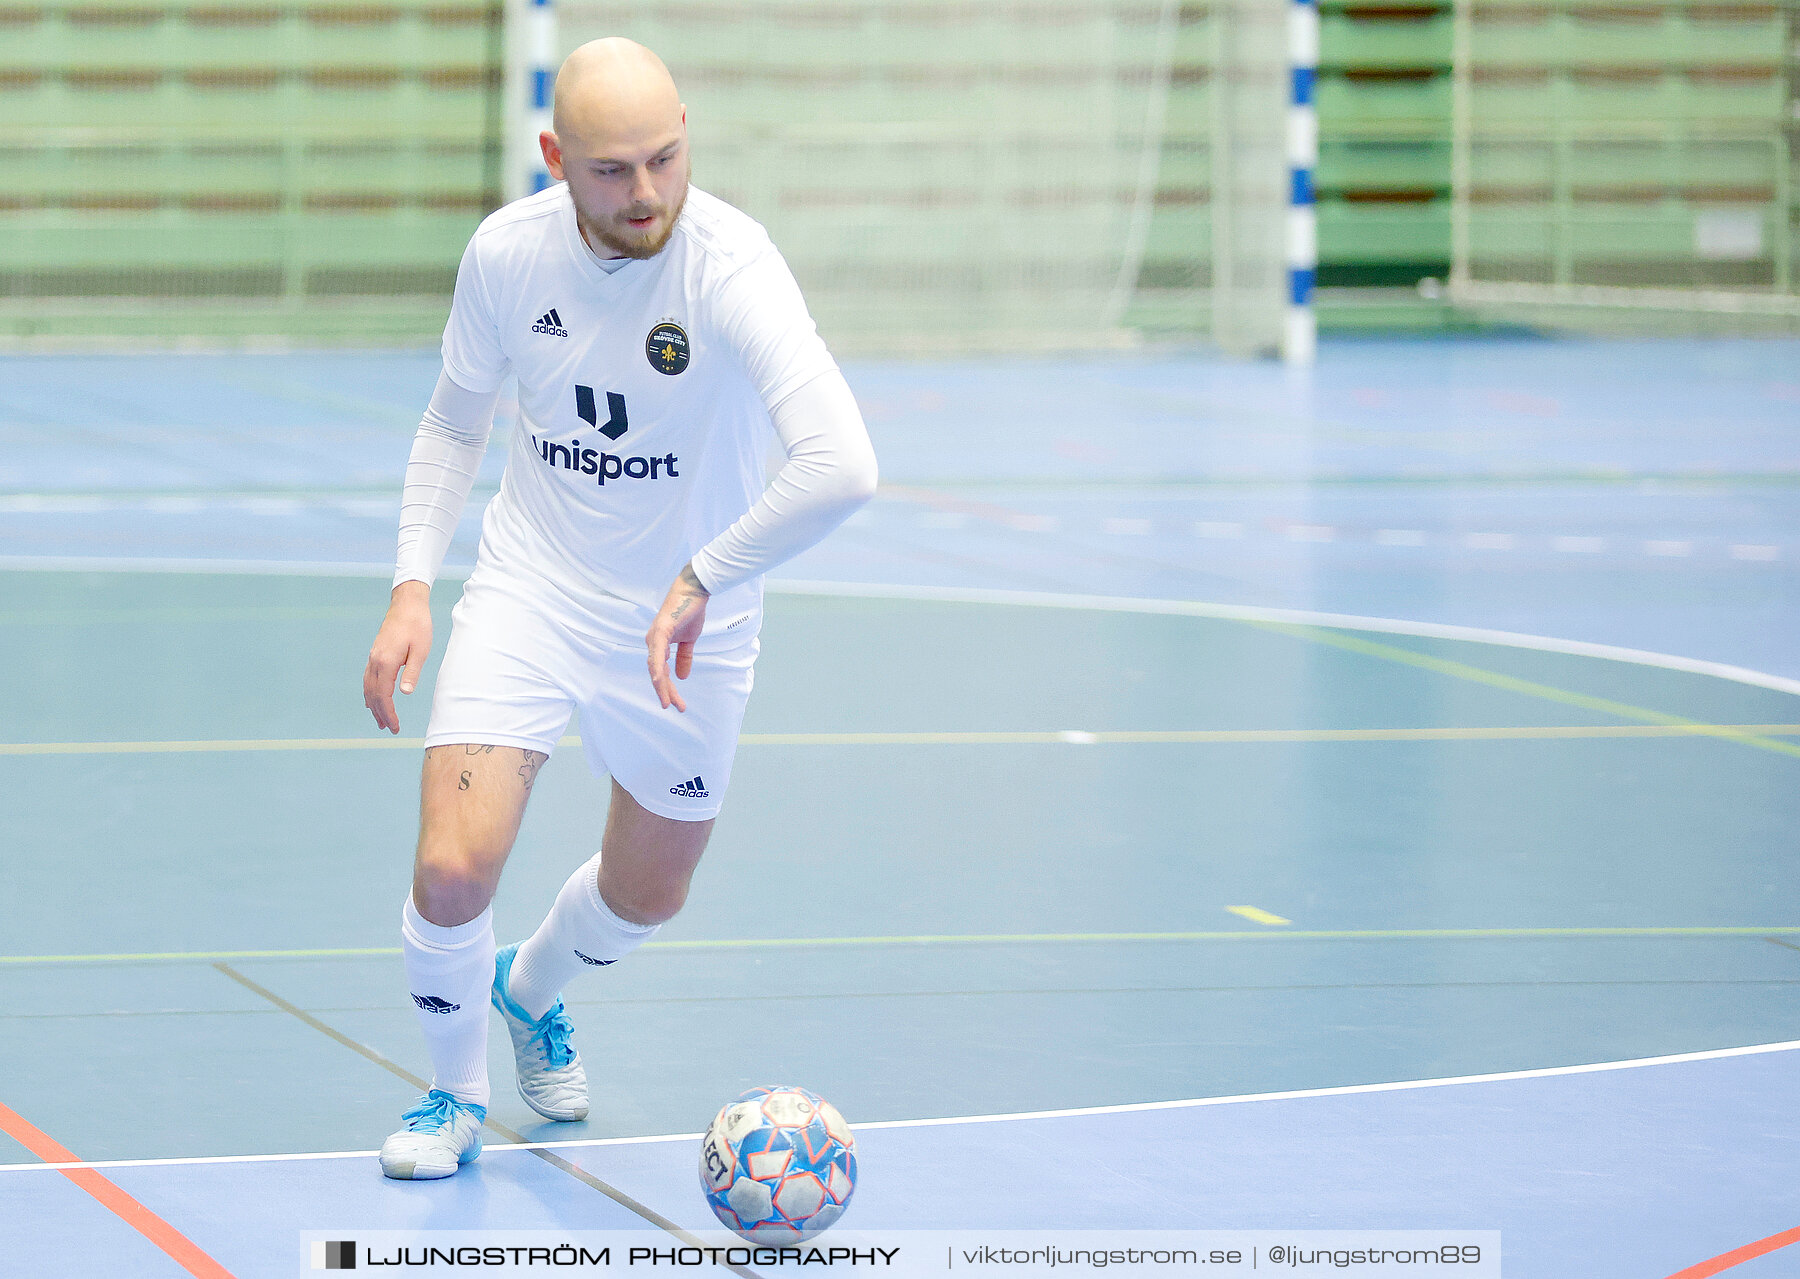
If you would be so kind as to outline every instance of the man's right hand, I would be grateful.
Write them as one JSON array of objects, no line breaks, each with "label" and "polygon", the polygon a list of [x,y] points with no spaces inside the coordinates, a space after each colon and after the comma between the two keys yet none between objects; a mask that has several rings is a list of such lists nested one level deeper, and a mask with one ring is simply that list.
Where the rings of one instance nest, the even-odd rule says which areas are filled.
[{"label": "man's right hand", "polygon": [[432,621],[429,605],[430,585],[420,581],[405,581],[394,587],[389,608],[373,645],[363,679],[365,703],[379,727],[397,735],[400,726],[394,702],[394,691],[397,675],[401,694],[413,693],[432,646]]}]

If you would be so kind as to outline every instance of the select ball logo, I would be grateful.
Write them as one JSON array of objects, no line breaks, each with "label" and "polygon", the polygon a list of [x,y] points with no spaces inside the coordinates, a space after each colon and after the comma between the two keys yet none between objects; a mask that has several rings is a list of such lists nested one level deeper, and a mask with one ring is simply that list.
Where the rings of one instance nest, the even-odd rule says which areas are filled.
[{"label": "select ball logo", "polygon": [[690,348],[688,336],[680,326],[672,322],[662,322],[652,329],[646,338],[646,354],[651,366],[660,373],[671,376],[678,375],[687,368],[690,360]]}]

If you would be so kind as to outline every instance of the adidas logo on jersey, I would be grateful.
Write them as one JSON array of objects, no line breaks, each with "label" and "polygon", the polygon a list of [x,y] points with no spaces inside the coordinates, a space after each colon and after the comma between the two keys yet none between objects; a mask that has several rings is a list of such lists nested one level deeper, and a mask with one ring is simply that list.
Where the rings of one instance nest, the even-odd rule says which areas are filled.
[{"label": "adidas logo on jersey", "polygon": [[696,777],[678,786],[669,788],[669,793],[686,798],[704,798],[709,795],[700,776]]},{"label": "adidas logo on jersey", "polygon": [[416,1005],[422,1010],[437,1014],[446,1014],[460,1010],[460,1004],[451,1003],[443,998],[435,996],[422,996],[414,994],[412,998]]},{"label": "adidas logo on jersey", "polygon": [[614,960],[607,960],[595,959],[577,949],[572,951],[577,958],[586,964],[594,966],[607,966],[617,961]]},{"label": "adidas logo on jersey", "polygon": [[567,338],[571,335],[563,326],[556,309],[552,308],[537,320],[532,327],[533,332],[546,334],[563,338]]}]

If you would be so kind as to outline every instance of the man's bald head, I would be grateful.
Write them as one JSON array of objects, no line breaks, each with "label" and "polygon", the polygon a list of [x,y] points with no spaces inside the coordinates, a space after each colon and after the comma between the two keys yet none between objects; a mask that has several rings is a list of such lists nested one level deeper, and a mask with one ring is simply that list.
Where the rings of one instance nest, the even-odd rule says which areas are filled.
[{"label": "man's bald head", "polygon": [[685,111],[667,68],[652,51],[632,41],[614,37],[583,44],[566,59],[555,81],[553,131],[539,137],[550,174],[567,182],[583,237],[602,256],[652,257],[666,245],[685,202],[689,169]]},{"label": "man's bald head", "polygon": [[650,132],[678,130],[682,127],[682,105],[673,80],[662,60],[646,47],[623,37],[610,37],[583,44],[568,56],[558,74],[554,88],[553,129],[565,145],[577,138],[597,144]]}]

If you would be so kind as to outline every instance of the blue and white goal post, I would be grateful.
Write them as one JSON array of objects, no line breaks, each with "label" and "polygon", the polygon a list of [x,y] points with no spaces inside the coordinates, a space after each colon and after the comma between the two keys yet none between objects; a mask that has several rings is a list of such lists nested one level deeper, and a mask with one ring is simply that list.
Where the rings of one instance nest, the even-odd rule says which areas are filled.
[{"label": "blue and white goal post", "polygon": [[1319,58],[1320,30],[1317,0],[1291,0],[1288,28],[1290,90],[1286,130],[1289,177],[1289,201],[1286,238],[1288,294],[1281,349],[1284,362],[1300,365],[1312,364],[1316,352],[1317,332],[1313,298],[1317,268],[1317,242],[1314,176],[1318,158],[1318,121],[1315,91]]},{"label": "blue and white goal post", "polygon": [[542,190],[553,182],[545,166],[537,140],[540,133],[552,128],[552,90],[561,59],[558,55],[558,24],[555,0],[506,0],[504,35],[505,57],[502,157],[504,181],[502,197],[509,202]]}]

